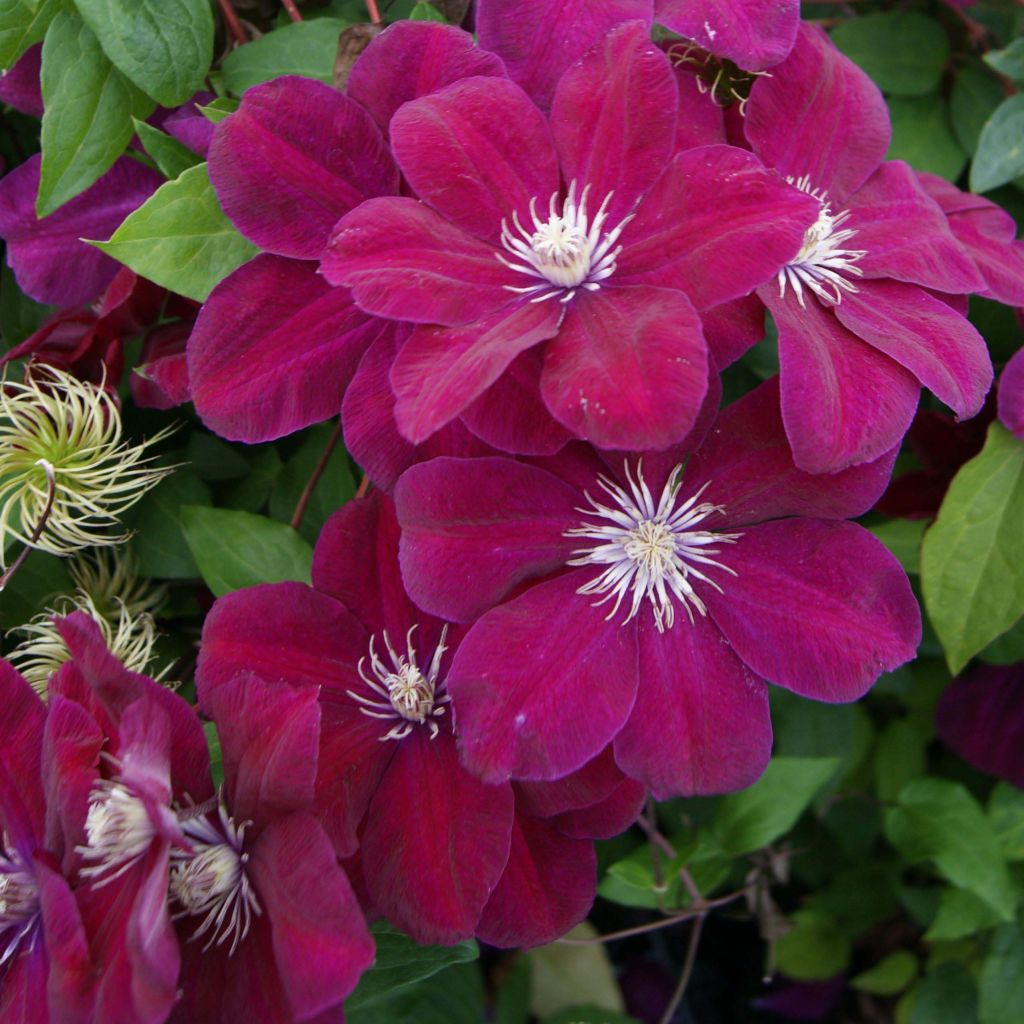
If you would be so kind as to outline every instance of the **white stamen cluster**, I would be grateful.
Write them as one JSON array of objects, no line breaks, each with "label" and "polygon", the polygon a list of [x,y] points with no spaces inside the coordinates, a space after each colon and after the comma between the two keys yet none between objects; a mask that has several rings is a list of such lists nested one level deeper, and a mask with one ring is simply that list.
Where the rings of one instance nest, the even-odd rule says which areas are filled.
[{"label": "white stamen cluster", "polygon": [[218,808],[219,827],[202,814],[179,819],[183,831],[192,844],[192,851],[173,850],[169,893],[183,908],[173,919],[191,916],[203,919],[190,938],[192,942],[208,934],[203,950],[230,942],[229,955],[233,955],[250,930],[253,918],[263,912],[245,870],[250,855],[244,849],[244,835],[251,822],[236,825],[223,803]]},{"label": "white stamen cluster", "polygon": [[778,272],[780,298],[785,296],[787,284],[793,288],[800,306],[805,307],[803,290],[805,286],[827,305],[839,305],[843,291],[855,293],[859,290],[845,275],[861,276],[863,271],[855,264],[868,253],[864,250],[845,249],[843,245],[857,234],[857,230],[841,227],[848,219],[851,213],[847,210],[834,215],[829,204],[827,191],[812,188],[808,176],[797,179],[787,178],[788,182],[819,201],[820,211],[818,219],[806,232],[803,246],[793,261]]},{"label": "white stamen cluster", "polygon": [[546,221],[538,212],[536,197],[531,200],[530,211],[533,222],[531,229],[524,228],[516,211],[512,217],[515,233],[503,219],[501,241],[513,260],[497,252],[497,257],[506,267],[540,281],[524,287],[505,286],[510,292],[533,296],[530,302],[539,302],[555,296],[567,303],[579,287],[595,292],[616,269],[616,260],[623,247],[616,244],[624,228],[635,215],[630,214],[609,231],[604,230],[609,206],[614,193],[608,192],[591,222],[587,207],[590,185],[585,186],[577,201],[577,183],[573,180],[559,210],[560,193],[551,194]]},{"label": "white stamen cluster", "polygon": [[96,880],[97,886],[105,885],[125,873],[147,853],[156,834],[150,815],[143,801],[122,782],[109,780],[99,780],[93,787],[85,825],[87,842],[75,849],[87,863],[79,872],[84,878]]},{"label": "white stamen cluster", "polygon": [[416,725],[428,725],[431,740],[438,735],[439,723],[435,720],[444,715],[451,696],[441,693],[444,684],[439,682],[441,660],[446,648],[447,625],[443,629],[439,641],[425,672],[419,668],[413,643],[414,625],[406,635],[406,654],[399,654],[393,647],[386,631],[381,635],[391,663],[390,667],[379,657],[375,649],[375,638],[370,639],[369,658],[373,679],[363,670],[367,658],[361,658],[357,668],[361,679],[380,700],[373,700],[350,690],[347,695],[360,704],[360,711],[369,717],[384,720],[399,719],[380,741],[404,739]]},{"label": "white stamen cluster", "polygon": [[613,505],[603,505],[586,493],[591,508],[576,509],[583,514],[604,521],[597,524],[585,523],[566,532],[565,536],[588,538],[599,543],[574,552],[569,566],[607,566],[595,579],[577,589],[580,594],[605,594],[594,606],[615,601],[605,620],[613,618],[630,592],[630,610],[624,622],[635,618],[645,598],[650,603],[659,633],[674,626],[676,601],[680,602],[692,624],[694,611],[706,616],[706,607],[691,582],[697,579],[722,593],[720,586],[701,571],[699,565],[715,567],[734,575],[733,571],[710,556],[720,553],[713,545],[733,543],[741,534],[695,529],[704,520],[725,510],[720,506],[698,501],[708,484],[679,504],[682,466],[674,468],[656,505],[638,462],[634,478],[626,462],[624,470],[629,490],[602,476],[597,479],[600,487],[613,499]]},{"label": "white stamen cluster", "polygon": [[[35,941],[35,928],[40,910],[38,888],[34,873],[5,835],[0,850],[0,966],[13,958],[21,946],[24,939],[32,933],[31,942]],[[4,848],[11,851],[5,854]]]}]

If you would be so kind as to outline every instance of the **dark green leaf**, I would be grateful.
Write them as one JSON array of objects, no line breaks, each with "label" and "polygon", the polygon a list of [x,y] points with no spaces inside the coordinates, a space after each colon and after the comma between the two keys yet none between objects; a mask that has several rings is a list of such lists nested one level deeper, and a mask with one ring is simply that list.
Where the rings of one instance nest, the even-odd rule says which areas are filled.
[{"label": "dark green leaf", "polygon": [[204,164],[187,170],[176,179],[165,184],[121,224],[109,240],[92,242],[100,249],[150,280],[197,301],[203,302],[218,282],[257,253],[257,248],[238,233],[222,212]]},{"label": "dark green leaf", "polygon": [[983,127],[971,169],[970,188],[974,193],[986,192],[1010,181],[1024,173],[1024,95],[1019,94],[1006,99],[996,109]]},{"label": "dark green leaf", "polygon": [[1000,780],[994,788],[989,798],[988,815],[998,843],[1003,855],[1007,860],[1016,861],[1024,860],[1024,791]]},{"label": "dark green leaf", "polygon": [[130,543],[140,575],[168,579],[191,579],[199,576],[199,570],[186,541],[182,527],[182,506],[207,504],[211,498],[209,490],[199,477],[188,469],[179,469],[159,484],[124,515],[124,523],[134,532]]},{"label": "dark green leaf", "polygon": [[979,980],[979,1024],[1020,1024],[1024,1019],[1024,934],[1017,926],[1004,926],[996,932],[984,962]]},{"label": "dark green leaf", "polygon": [[213,56],[213,22],[210,2],[206,0],[74,0],[77,7],[98,38],[109,59],[143,91],[164,106],[173,107],[181,104],[202,87]]},{"label": "dark green leaf", "polygon": [[224,776],[222,751],[216,725],[214,722],[205,722],[203,727],[210,756],[211,777],[215,787],[219,787],[223,782]]},{"label": "dark green leaf", "polygon": [[1024,38],[1017,38],[1007,48],[999,50],[992,50],[986,53],[983,58],[996,71],[1019,84],[1024,84]]},{"label": "dark green leaf", "polygon": [[166,178],[172,180],[178,177],[186,170],[202,162],[202,158],[194,153],[176,139],[144,122],[135,119],[134,129],[146,151]]},{"label": "dark green leaf", "polygon": [[329,18],[320,18],[314,20],[292,23],[232,51],[224,61],[222,67],[225,87],[238,96],[252,86],[285,75],[299,75],[320,80],[330,85],[339,36],[347,22]]},{"label": "dark green leaf", "polygon": [[43,39],[52,20],[64,8],[65,0],[0,0],[0,68],[7,69],[13,65],[26,49]]},{"label": "dark green leaf", "polygon": [[358,1008],[353,1012],[347,1001],[345,1006],[346,1024],[395,1024],[400,1021],[416,1022],[416,1024],[481,1024],[485,1019],[483,979],[477,963],[458,963],[412,986],[404,987],[387,1000]]},{"label": "dark green leaf", "polygon": [[891,722],[878,736],[875,750],[874,769],[878,798],[887,802],[896,800],[900,792],[907,783],[921,776],[925,770],[925,737],[908,721],[904,719]]},{"label": "dark green leaf", "polygon": [[495,997],[493,1024],[527,1024],[530,1016],[530,963],[525,957],[519,957],[500,981]]},{"label": "dark green leaf", "polygon": [[275,447],[268,446],[256,452],[252,458],[247,474],[224,493],[222,503],[227,507],[242,509],[253,512],[259,512],[266,503],[283,469],[283,463]]},{"label": "dark green leaf", "polygon": [[196,506],[182,508],[182,523],[186,540],[207,586],[217,596],[239,589],[264,583],[294,580],[308,582],[312,558],[312,547],[290,527],[270,519],[242,511]]},{"label": "dark green leaf", "polygon": [[965,65],[956,76],[950,98],[950,113],[952,125],[957,139],[968,153],[973,154],[976,150],[984,124],[1006,96],[998,80],[982,64],[973,62]]},{"label": "dark green leaf", "polygon": [[966,163],[967,155],[953,134],[947,102],[938,92],[927,96],[912,98],[893,98],[889,103],[893,134],[892,142],[887,157],[906,161],[918,170],[933,173],[952,181],[958,177]]},{"label": "dark green leaf", "polygon": [[1007,631],[988,644],[978,655],[980,659],[990,664],[1005,665],[1011,664],[1024,660],[1024,617],[1018,621]]},{"label": "dark green leaf", "polygon": [[189,436],[185,457],[190,466],[202,479],[213,482],[238,479],[247,475],[250,470],[249,462],[236,447],[206,432],[194,432]]},{"label": "dark green leaf", "polygon": [[983,451],[961,468],[948,489],[936,520],[925,536],[922,555],[923,594],[931,621],[944,647],[951,671],[958,672],[971,656],[1009,628],[1024,614],[1024,560],[1020,556],[1024,533],[1024,447],[998,422],[991,424]]},{"label": "dark green leaf", "polygon": [[597,1007],[584,1005],[569,1007],[543,1019],[543,1024],[641,1024],[636,1019],[625,1014],[607,1010]]},{"label": "dark green leaf", "polygon": [[14,347],[37,330],[44,319],[53,311],[54,307],[39,304],[24,294],[17,285],[13,272],[4,261],[0,267],[0,340],[4,349]]},{"label": "dark green leaf", "polygon": [[72,592],[74,587],[66,567],[66,561],[56,556],[38,550],[31,552],[0,596],[0,628],[7,630],[26,623],[46,607],[58,595]]},{"label": "dark green leaf", "polygon": [[977,1024],[977,996],[974,981],[962,965],[948,961],[930,970],[914,993],[914,998],[909,1018],[909,1024]]},{"label": "dark green leaf", "polygon": [[789,977],[804,981],[828,980],[841,972],[848,966],[850,955],[850,942],[834,921],[827,917],[810,911],[796,911],[792,918],[792,929],[780,938],[776,945],[776,956],[779,969]]}]

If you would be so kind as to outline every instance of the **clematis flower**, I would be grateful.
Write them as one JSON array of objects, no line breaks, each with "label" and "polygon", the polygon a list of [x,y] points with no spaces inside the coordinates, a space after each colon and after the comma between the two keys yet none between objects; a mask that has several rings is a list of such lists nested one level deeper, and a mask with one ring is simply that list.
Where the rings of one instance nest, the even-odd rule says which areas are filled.
[{"label": "clematis flower", "polygon": [[1024,441],[1024,349],[1021,349],[1009,360],[1000,377],[998,392],[998,415],[1001,422],[1019,439]]},{"label": "clematis flower", "polygon": [[367,200],[337,223],[320,267],[328,281],[351,288],[356,303],[367,313],[417,323],[389,372],[399,430],[415,444],[460,415],[504,374],[520,354],[543,344],[538,390],[550,415],[570,433],[609,448],[662,448],[679,441],[691,429],[707,389],[708,357],[698,312],[744,296],[794,257],[817,212],[815,200],[790,188],[744,151],[720,145],[675,153],[678,88],[671,65],[640,21],[617,28],[559,78],[548,120],[518,85],[499,78],[469,78],[401,107],[389,122],[392,148],[402,173],[417,198],[391,197]]},{"label": "clematis flower", "polygon": [[0,72],[0,102],[30,116],[39,118],[43,117],[43,104],[40,81],[42,44],[30,46],[9,69]]},{"label": "clematis flower", "polygon": [[952,232],[944,214],[905,162],[884,160],[891,134],[883,97],[867,76],[834,48],[820,29],[803,25],[791,56],[752,87],[743,128],[754,152],[818,202],[818,215],[797,257],[778,273],[778,282],[758,290],[778,326],[783,416],[798,466],[810,472],[832,472],[879,457],[904,435],[914,414],[921,384],[927,387],[962,419],[972,416],[980,409],[993,377],[985,343],[975,329],[944,298],[986,289],[986,281]]},{"label": "clematis flower", "polygon": [[891,554],[861,527],[841,521],[870,509],[888,480],[895,453],[828,477],[810,476],[794,466],[782,426],[774,379],[725,410],[699,450],[618,457],[575,445],[549,459],[520,462],[500,458],[436,459],[408,469],[396,486],[403,577],[414,600],[427,611],[472,625],[454,655],[447,688],[458,709],[458,738],[464,762],[485,780],[557,778],[575,770],[611,742],[618,767],[660,796],[722,792],[748,785],[758,777],[770,757],[771,733],[765,679],[816,700],[848,701],[860,698],[882,671],[912,658],[920,638],[920,615],[907,578]]},{"label": "clematis flower", "polygon": [[592,766],[563,794],[515,793],[507,781],[491,786],[470,775],[459,763],[453,730],[455,715],[445,682],[463,631],[416,609],[403,590],[397,559],[398,531],[390,501],[379,493],[342,508],[326,525],[315,550],[312,588],[287,582],[234,592],[219,599],[206,620],[197,675],[200,698],[205,708],[240,670],[297,687],[319,686],[322,719],[316,787],[319,814],[340,856],[356,854],[367,905],[422,942],[453,942],[477,934],[502,945],[539,944],[563,933],[586,914],[594,895],[595,865],[587,831],[600,835],[611,817],[615,828],[624,828],[639,809],[640,788],[621,790],[622,774],[607,760]]}]

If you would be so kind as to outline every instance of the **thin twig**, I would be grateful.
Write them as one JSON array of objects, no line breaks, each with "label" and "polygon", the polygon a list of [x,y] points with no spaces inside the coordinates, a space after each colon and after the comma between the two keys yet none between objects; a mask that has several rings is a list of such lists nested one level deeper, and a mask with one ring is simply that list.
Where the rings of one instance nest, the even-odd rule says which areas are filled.
[{"label": "thin twig", "polygon": [[297,529],[300,525],[309,501],[321,477],[326,469],[330,459],[341,437],[342,428],[340,421],[332,433],[324,450],[302,492],[297,504],[290,524],[293,529]]},{"label": "thin twig", "polygon": [[695,919],[687,948],[683,969],[677,986],[664,1013],[659,1020],[659,1024],[671,1024],[677,1010],[683,998],[694,968],[700,939],[705,918],[702,914]]},{"label": "thin twig", "polygon": [[379,25],[381,22],[381,18],[378,6],[377,5],[376,0],[365,0],[365,4],[367,9],[370,20],[374,25]]},{"label": "thin twig", "polygon": [[355,494],[355,498],[358,499],[365,497],[371,486],[371,482],[368,475],[364,475]]},{"label": "thin twig", "polygon": [[0,577],[0,592],[2,592],[23,564],[41,536],[53,507],[56,491],[56,480],[53,466],[43,458],[36,463],[43,466],[48,482],[48,493],[47,500],[38,522],[29,539],[15,560]]},{"label": "thin twig", "polygon": [[294,0],[281,0],[282,5],[293,22],[301,22],[303,19],[295,4]]},{"label": "thin twig", "polygon": [[244,29],[238,17],[231,4],[230,0],[218,0],[219,5],[223,18],[228,29],[238,45],[244,45],[248,40]]}]

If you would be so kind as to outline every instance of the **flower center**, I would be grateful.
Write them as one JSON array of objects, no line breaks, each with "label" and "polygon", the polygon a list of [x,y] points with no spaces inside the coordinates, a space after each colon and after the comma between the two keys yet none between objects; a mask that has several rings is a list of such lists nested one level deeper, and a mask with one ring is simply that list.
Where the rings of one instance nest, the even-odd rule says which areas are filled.
[{"label": "flower center", "polygon": [[616,270],[616,259],[623,246],[615,246],[621,232],[634,216],[629,214],[610,231],[604,231],[609,205],[614,193],[608,192],[591,221],[587,208],[590,185],[585,186],[577,202],[577,182],[573,180],[559,210],[559,192],[553,193],[549,199],[547,220],[537,213],[537,197],[531,198],[530,211],[533,223],[530,229],[524,227],[515,212],[513,218],[514,232],[503,219],[501,241],[512,259],[498,252],[497,257],[506,267],[540,281],[523,287],[505,286],[510,291],[533,296],[532,303],[558,295],[564,303],[569,301],[580,287],[593,291]]},{"label": "flower center", "polygon": [[6,854],[0,845],[0,965],[13,958],[21,945],[24,938],[34,931],[40,909],[37,882],[30,866],[16,849],[11,847],[5,835],[3,845],[11,848],[11,854]]},{"label": "flower center", "polygon": [[219,827],[201,815],[181,820],[182,830],[192,843],[192,851],[172,850],[173,863],[169,885],[170,893],[183,908],[173,919],[189,916],[203,917],[202,921],[189,940],[193,941],[209,933],[204,949],[230,941],[229,957],[250,931],[253,917],[262,913],[258,900],[245,871],[249,856],[244,850],[244,834],[251,821],[236,826],[222,802],[218,807]]},{"label": "flower center", "polygon": [[702,581],[722,593],[720,586],[697,567],[701,565],[716,567],[734,575],[733,571],[710,556],[720,553],[713,545],[733,543],[741,534],[695,529],[705,518],[725,512],[721,506],[699,501],[707,485],[680,504],[681,466],[674,468],[656,505],[638,463],[634,479],[627,462],[624,469],[629,490],[602,476],[597,479],[600,486],[614,501],[607,506],[586,495],[591,507],[577,510],[604,522],[585,523],[566,532],[565,536],[589,538],[599,543],[577,550],[568,564],[574,566],[598,565],[606,567],[598,576],[578,589],[579,594],[604,594],[596,605],[615,601],[606,619],[612,619],[631,591],[631,607],[624,623],[635,617],[645,597],[650,602],[659,633],[674,625],[676,601],[681,604],[692,624],[694,611],[706,616],[706,606],[692,586],[694,580]]},{"label": "flower center", "polygon": [[87,844],[76,848],[88,864],[81,869],[81,875],[94,879],[104,877],[96,885],[104,885],[118,877],[146,854],[156,834],[148,811],[144,803],[124,783],[100,779],[93,788],[85,825]]},{"label": "flower center", "polygon": [[403,739],[418,724],[428,724],[431,740],[437,736],[440,726],[435,719],[445,715],[445,705],[450,702],[450,696],[438,692],[444,688],[438,681],[442,656],[446,650],[445,642],[447,626],[443,628],[439,642],[425,672],[419,668],[413,643],[414,625],[406,636],[406,654],[399,654],[393,647],[386,631],[382,635],[390,666],[379,657],[375,649],[375,638],[370,639],[369,658],[373,679],[364,670],[366,658],[359,659],[358,670],[360,678],[381,700],[370,699],[349,690],[347,695],[360,704],[362,713],[373,718],[399,721],[380,740]]},{"label": "flower center", "polygon": [[793,262],[782,268],[778,274],[780,297],[784,297],[787,284],[792,286],[800,306],[804,308],[804,285],[827,304],[837,305],[841,302],[843,290],[854,294],[859,290],[845,275],[861,276],[863,272],[856,264],[866,254],[866,250],[848,250],[842,246],[857,234],[857,230],[840,227],[851,216],[848,210],[833,215],[826,191],[813,189],[807,176],[795,180],[789,176],[786,181],[820,201],[819,219],[806,231],[803,245]]}]

